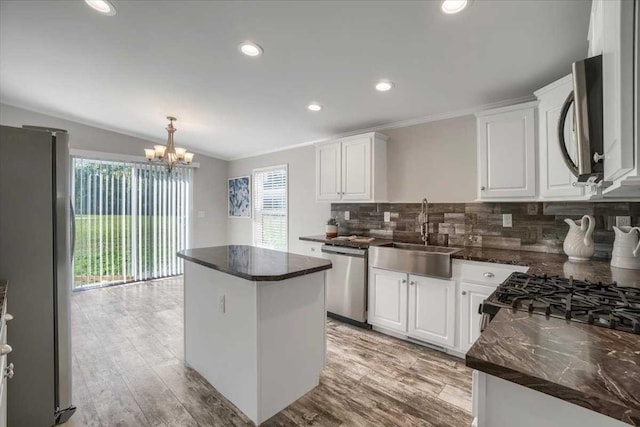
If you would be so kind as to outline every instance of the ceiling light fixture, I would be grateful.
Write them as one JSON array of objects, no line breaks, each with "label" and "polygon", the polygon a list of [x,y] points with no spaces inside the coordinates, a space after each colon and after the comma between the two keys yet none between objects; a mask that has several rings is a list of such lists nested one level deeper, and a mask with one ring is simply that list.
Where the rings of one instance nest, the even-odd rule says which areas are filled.
[{"label": "ceiling light fixture", "polygon": [[448,14],[455,14],[460,12],[468,6],[469,2],[468,0],[444,0],[441,5],[441,9],[443,13]]},{"label": "ceiling light fixture", "polygon": [[85,3],[92,8],[100,13],[108,16],[112,16],[116,14],[116,10],[114,5],[107,0],[85,0]]},{"label": "ceiling light fixture", "polygon": [[155,145],[153,149],[145,149],[145,155],[148,161],[160,163],[164,163],[170,173],[175,165],[180,164],[191,164],[195,154],[189,152],[184,148],[175,148],[173,134],[177,129],[173,127],[173,121],[178,120],[174,117],[167,115],[167,119],[171,121],[166,129],[168,133],[168,140],[166,145]]},{"label": "ceiling light fixture", "polygon": [[307,108],[311,111],[317,112],[321,110],[322,110],[323,106],[316,102],[313,102],[309,104]]},{"label": "ceiling light fixture", "polygon": [[383,92],[385,92],[391,90],[394,86],[393,82],[387,79],[382,79],[377,82],[375,86],[376,90]]},{"label": "ceiling light fixture", "polygon": [[240,52],[247,56],[252,57],[258,57],[262,55],[263,51],[262,47],[257,44],[250,41],[243,41],[239,46]]}]

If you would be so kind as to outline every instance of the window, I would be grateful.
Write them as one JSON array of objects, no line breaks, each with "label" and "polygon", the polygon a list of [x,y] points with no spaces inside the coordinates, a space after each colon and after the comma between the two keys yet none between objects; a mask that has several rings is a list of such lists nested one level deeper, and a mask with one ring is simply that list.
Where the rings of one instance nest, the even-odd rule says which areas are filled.
[{"label": "window", "polygon": [[288,184],[287,165],[253,170],[253,244],[258,247],[286,251],[288,244]]},{"label": "window", "polygon": [[192,173],[191,168],[177,167],[169,175],[164,166],[131,162],[98,160],[73,157],[73,182],[72,183],[75,219],[74,289],[129,282],[182,274],[183,270],[182,260],[176,257],[176,252],[188,247],[188,219]]}]

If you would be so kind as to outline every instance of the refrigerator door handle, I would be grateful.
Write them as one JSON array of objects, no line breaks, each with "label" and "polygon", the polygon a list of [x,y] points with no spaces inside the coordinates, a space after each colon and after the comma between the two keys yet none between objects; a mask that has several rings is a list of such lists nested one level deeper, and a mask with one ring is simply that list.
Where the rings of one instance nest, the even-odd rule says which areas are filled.
[{"label": "refrigerator door handle", "polygon": [[71,222],[71,259],[73,260],[75,254],[76,232],[76,225],[75,212],[73,204],[73,203],[70,199]]}]

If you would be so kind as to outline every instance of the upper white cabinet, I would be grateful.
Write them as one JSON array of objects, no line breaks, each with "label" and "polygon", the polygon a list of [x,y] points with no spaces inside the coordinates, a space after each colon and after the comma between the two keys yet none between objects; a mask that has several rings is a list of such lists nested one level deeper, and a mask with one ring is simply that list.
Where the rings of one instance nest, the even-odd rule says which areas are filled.
[{"label": "upper white cabinet", "polygon": [[[563,104],[573,89],[573,83],[572,74],[563,78],[540,89],[534,93],[539,101],[538,110],[539,187],[539,194],[542,198],[583,199],[584,191],[583,187],[574,186],[576,179],[564,162],[559,143],[558,130],[559,119]],[[573,130],[573,104],[567,115],[564,132],[567,149],[572,158],[576,159],[576,143]]]},{"label": "upper white cabinet", "polygon": [[427,341],[451,347],[455,346],[455,319],[456,315],[455,292],[455,282],[451,280],[445,280],[423,276],[409,275],[409,315],[408,332],[410,336]]},{"label": "upper white cabinet", "polygon": [[536,169],[535,116],[537,101],[503,108],[485,111],[477,114],[478,146],[479,199],[496,199],[531,198],[536,196]]},{"label": "upper white cabinet", "polygon": [[634,87],[634,67],[638,65],[634,63],[634,36],[634,14],[637,18],[638,11],[634,11],[634,2],[617,0],[594,0],[592,4],[592,19],[590,27],[590,53],[594,55],[602,54],[603,108],[604,179],[613,184],[603,192],[620,196],[631,196],[640,197],[640,156],[637,139],[634,141],[634,103],[637,103],[637,87]]},{"label": "upper white cabinet", "polygon": [[387,195],[387,137],[378,133],[367,133],[317,145],[316,150],[316,198],[320,201],[386,201]]},{"label": "upper white cabinet", "polygon": [[317,200],[327,200],[332,201],[340,199],[341,189],[341,142],[335,142],[321,145],[316,147],[316,194]]}]

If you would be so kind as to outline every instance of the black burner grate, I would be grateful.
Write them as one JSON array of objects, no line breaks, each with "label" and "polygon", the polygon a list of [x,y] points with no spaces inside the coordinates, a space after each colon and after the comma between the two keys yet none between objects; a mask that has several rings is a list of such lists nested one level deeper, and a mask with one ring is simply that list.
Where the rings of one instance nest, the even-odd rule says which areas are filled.
[{"label": "black burner grate", "polygon": [[533,275],[525,273],[513,273],[503,282],[483,305],[483,312],[491,313],[491,305],[497,307],[511,307],[512,309],[551,316],[640,334],[640,289],[628,287],[619,287],[616,283],[608,284],[590,282],[544,275]]}]

